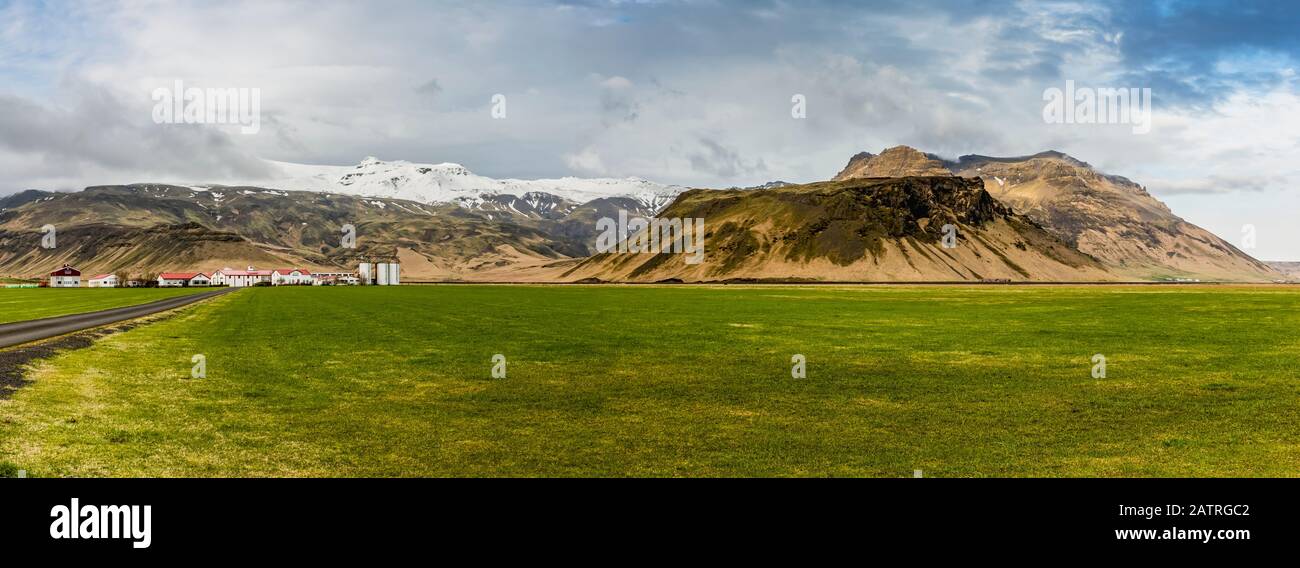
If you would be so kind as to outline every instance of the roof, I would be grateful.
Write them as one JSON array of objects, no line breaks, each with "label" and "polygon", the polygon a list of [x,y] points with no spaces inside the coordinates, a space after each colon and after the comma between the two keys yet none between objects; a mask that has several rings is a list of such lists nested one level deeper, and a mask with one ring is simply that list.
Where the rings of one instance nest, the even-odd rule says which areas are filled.
[{"label": "roof", "polygon": [[166,272],[158,274],[160,279],[171,280],[189,280],[199,276],[207,277],[206,273],[198,272]]},{"label": "roof", "polygon": [[78,270],[69,266],[65,265],[64,267],[58,270],[54,271],[49,274],[51,276],[80,276],[81,272]]},{"label": "roof", "polygon": [[312,273],[305,269],[293,268],[295,269],[276,269],[271,272],[280,274],[285,275],[289,274],[295,271],[305,275],[309,275]]},{"label": "roof", "polygon": [[255,270],[251,271],[243,270],[223,270],[219,271],[224,275],[229,276],[267,276],[271,275],[272,271],[266,270]]},{"label": "roof", "polygon": [[104,279],[110,277],[116,277],[116,275],[110,273],[108,274],[102,274],[96,275],[91,277],[90,280],[99,280]]}]

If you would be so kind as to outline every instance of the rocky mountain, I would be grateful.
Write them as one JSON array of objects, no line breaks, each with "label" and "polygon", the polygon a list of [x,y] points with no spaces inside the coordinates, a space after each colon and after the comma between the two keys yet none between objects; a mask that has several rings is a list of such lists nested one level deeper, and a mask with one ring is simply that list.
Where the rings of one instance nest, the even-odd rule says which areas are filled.
[{"label": "rocky mountain", "polygon": [[1030,218],[1081,251],[1101,261],[1111,271],[1129,280],[1191,279],[1241,281],[1269,281],[1279,278],[1276,272],[1215,235],[1176,216],[1167,206],[1149,194],[1142,186],[1123,177],[1101,173],[1088,164],[1058,152],[1045,152],[1029,156],[1006,158],[971,155],[950,162],[905,146],[888,149],[877,156],[865,153],[854,156],[835,180],[912,175],[950,175],[978,177],[992,196]]},{"label": "rocky mountain", "polygon": [[931,176],[949,176],[953,175],[936,155],[926,154],[906,146],[898,146],[887,149],[878,155],[862,152],[852,157],[844,169],[832,179],[836,181],[861,178],[876,177]]},{"label": "rocky mountain", "polygon": [[[685,193],[660,214],[660,218],[704,219],[704,259],[696,265],[688,262],[690,255],[674,253],[607,252],[590,257],[562,274],[563,279],[647,282],[673,280],[701,282],[735,280],[882,281],[978,281],[982,280],[1041,281],[1113,280],[1098,261],[1080,252],[1026,218],[1015,214],[987,193],[978,179],[947,177],[860,178],[762,190],[693,190]],[[952,224],[956,229],[952,248],[944,246],[944,226]]]}]

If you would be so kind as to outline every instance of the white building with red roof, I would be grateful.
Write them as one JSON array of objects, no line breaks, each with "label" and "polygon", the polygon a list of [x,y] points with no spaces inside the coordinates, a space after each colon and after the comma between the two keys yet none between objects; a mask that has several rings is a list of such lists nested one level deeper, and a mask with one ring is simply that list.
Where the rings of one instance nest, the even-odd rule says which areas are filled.
[{"label": "white building with red roof", "polygon": [[314,282],[314,278],[311,272],[303,269],[276,269],[271,272],[271,283],[273,286],[286,285],[312,285]]},{"label": "white building with red roof", "polygon": [[81,276],[81,272],[65,263],[59,270],[54,271],[49,274],[49,287],[54,288],[75,288],[80,287]]},{"label": "white building with red roof", "polygon": [[242,287],[253,286],[260,284],[270,285],[273,271],[267,270],[257,270],[252,265],[245,270],[237,270],[227,267],[213,272],[210,284],[218,286]]},{"label": "white building with red roof", "polygon": [[209,286],[211,282],[209,277],[205,273],[199,272],[164,272],[159,274],[157,279],[159,287],[184,287]]},{"label": "white building with red roof", "polygon": [[88,287],[93,288],[114,288],[119,286],[119,278],[114,274],[109,273],[107,274],[100,274],[93,276],[87,280]]}]

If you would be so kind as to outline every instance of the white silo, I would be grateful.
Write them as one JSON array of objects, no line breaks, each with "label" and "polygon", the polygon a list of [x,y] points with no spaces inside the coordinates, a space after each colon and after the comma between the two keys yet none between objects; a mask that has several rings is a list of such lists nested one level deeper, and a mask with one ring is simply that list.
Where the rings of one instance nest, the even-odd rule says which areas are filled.
[{"label": "white silo", "polygon": [[368,262],[363,262],[359,264],[358,271],[360,283],[362,285],[368,285],[373,284],[372,265]]},{"label": "white silo", "polygon": [[389,263],[378,263],[376,266],[376,273],[377,277],[376,284],[382,286],[389,285]]},{"label": "white silo", "polygon": [[399,285],[400,281],[400,263],[389,263],[389,274],[388,281],[390,285]]}]

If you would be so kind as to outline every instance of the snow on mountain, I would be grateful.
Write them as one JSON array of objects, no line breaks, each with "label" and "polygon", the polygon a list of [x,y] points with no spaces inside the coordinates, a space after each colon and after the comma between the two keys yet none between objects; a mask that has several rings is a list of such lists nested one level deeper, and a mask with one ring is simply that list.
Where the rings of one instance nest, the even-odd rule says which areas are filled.
[{"label": "snow on mountain", "polygon": [[424,203],[454,203],[471,208],[499,196],[512,196],[537,203],[541,196],[528,194],[543,193],[553,195],[578,204],[601,198],[618,197],[632,198],[649,210],[656,211],[670,203],[686,187],[665,185],[638,178],[583,178],[569,177],[537,180],[495,179],[475,174],[457,163],[420,164],[403,161],[386,161],[368,157],[356,166],[323,166],[270,161],[272,167],[282,174],[269,179],[244,181],[246,185],[288,190],[319,191],[359,196],[413,200]]}]

